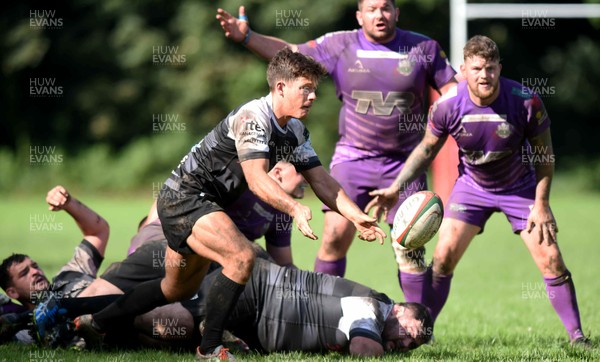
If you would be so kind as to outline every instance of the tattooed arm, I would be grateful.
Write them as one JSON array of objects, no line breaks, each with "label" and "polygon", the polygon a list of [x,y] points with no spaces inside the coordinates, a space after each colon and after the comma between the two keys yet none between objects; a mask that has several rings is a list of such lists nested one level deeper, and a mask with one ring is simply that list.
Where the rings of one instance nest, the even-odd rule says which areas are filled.
[{"label": "tattooed arm", "polygon": [[442,137],[438,137],[433,134],[429,128],[428,128],[423,139],[410,155],[401,171],[392,184],[388,188],[375,190],[369,193],[374,197],[365,208],[368,213],[373,207],[375,216],[379,219],[382,215],[386,218],[388,210],[392,208],[397,202],[399,197],[399,193],[409,184],[425,172],[447,139],[447,136]]}]

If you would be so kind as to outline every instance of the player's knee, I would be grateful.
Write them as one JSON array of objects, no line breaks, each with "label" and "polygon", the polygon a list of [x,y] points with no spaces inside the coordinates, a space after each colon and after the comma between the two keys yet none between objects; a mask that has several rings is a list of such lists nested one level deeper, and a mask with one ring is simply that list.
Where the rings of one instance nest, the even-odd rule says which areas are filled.
[{"label": "player's knee", "polygon": [[251,275],[255,260],[256,256],[254,250],[250,247],[244,248],[236,255],[235,259],[235,268],[237,273],[239,273],[240,277],[244,279],[248,279]]},{"label": "player's knee", "polygon": [[451,259],[449,255],[443,255],[435,254],[433,258],[433,272],[437,274],[448,275],[452,274],[457,264]]},{"label": "player's knee", "polygon": [[536,252],[538,253],[533,253],[533,257],[540,271],[545,275],[551,275],[558,276],[563,274],[568,270],[564,262],[561,254],[559,249],[554,245],[547,248],[540,246],[541,251]]},{"label": "player's knee", "polygon": [[331,228],[331,230],[324,232],[323,237],[321,248],[325,253],[329,255],[334,256],[344,257],[346,253],[352,242],[354,235],[354,230],[347,231],[337,230],[332,230],[337,228]]},{"label": "player's knee", "polygon": [[558,257],[554,256],[555,257],[548,257],[545,263],[544,267],[542,271],[545,274],[549,274],[558,276],[567,273],[567,268],[562,259],[559,255]]},{"label": "player's knee", "polygon": [[322,248],[324,252],[328,255],[335,255],[340,254],[340,253],[342,249],[339,243],[328,241],[330,242],[325,241],[325,239],[324,239],[322,244]]}]

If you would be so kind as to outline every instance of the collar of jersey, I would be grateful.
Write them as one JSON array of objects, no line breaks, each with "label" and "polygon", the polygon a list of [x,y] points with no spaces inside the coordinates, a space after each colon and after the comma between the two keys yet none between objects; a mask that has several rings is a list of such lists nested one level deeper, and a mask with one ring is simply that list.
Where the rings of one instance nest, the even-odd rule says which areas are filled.
[{"label": "collar of jersey", "polygon": [[270,93],[264,98],[266,98],[266,102],[268,106],[270,113],[271,120],[274,125],[279,131],[283,133],[287,133],[287,123],[285,128],[282,128],[278,123],[273,111],[272,100],[272,94]]}]

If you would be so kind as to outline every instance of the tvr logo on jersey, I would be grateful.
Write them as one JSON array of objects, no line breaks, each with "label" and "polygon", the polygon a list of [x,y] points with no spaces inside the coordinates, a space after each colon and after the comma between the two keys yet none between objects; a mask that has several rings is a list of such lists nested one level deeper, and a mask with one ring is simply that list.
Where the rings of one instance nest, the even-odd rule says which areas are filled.
[{"label": "tvr logo on jersey", "polygon": [[485,152],[480,150],[472,151],[461,149],[464,155],[466,162],[472,165],[482,165],[508,157],[513,153],[509,150],[497,151],[487,151]]},{"label": "tvr logo on jersey", "polygon": [[355,113],[367,114],[370,105],[372,105],[374,115],[383,116],[387,116],[391,115],[395,107],[402,113],[406,114],[411,113],[411,109],[415,98],[413,93],[409,92],[389,92],[384,100],[382,91],[364,91],[356,90],[352,92],[351,98],[357,100],[355,108]]}]

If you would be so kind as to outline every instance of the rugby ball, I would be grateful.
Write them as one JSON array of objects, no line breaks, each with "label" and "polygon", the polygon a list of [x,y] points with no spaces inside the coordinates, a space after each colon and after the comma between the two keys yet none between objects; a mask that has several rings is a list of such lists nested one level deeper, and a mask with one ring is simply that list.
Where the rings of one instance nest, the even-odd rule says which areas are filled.
[{"label": "rugby ball", "polygon": [[403,247],[409,249],[414,249],[422,246],[432,239],[438,230],[440,226],[443,216],[443,205],[441,200],[438,195],[430,191],[420,191],[408,197],[399,207],[394,217],[393,226],[391,233],[392,239]]}]

